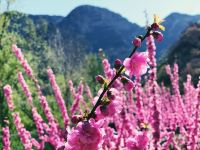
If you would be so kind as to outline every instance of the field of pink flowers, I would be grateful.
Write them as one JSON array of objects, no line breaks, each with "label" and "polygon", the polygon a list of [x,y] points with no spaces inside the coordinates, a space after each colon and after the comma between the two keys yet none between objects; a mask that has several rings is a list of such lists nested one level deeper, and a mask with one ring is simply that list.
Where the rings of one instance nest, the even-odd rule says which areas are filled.
[{"label": "field of pink flowers", "polygon": [[[18,80],[32,110],[32,115],[37,129],[38,139],[33,138],[28,130],[24,126],[19,114],[15,110],[12,97],[12,89],[8,84],[4,88],[4,95],[6,98],[8,106],[13,118],[20,139],[26,150],[36,149],[41,150],[45,149],[44,144],[48,142],[57,150],[170,150],[200,150],[200,134],[199,130],[200,118],[199,110],[200,100],[200,81],[197,87],[194,87],[191,82],[191,76],[187,75],[187,80],[184,84],[184,94],[180,95],[179,82],[178,65],[174,64],[172,68],[166,65],[166,72],[169,76],[171,81],[171,89],[167,88],[164,84],[159,85],[156,80],[157,78],[157,68],[155,56],[156,52],[155,39],[162,43],[163,35],[159,30],[163,30],[162,21],[156,16],[152,25],[148,27],[145,35],[136,37],[133,41],[133,49],[130,55],[123,62],[117,58],[113,69],[105,57],[102,61],[104,75],[96,75],[96,81],[103,86],[94,97],[90,92],[90,88],[81,82],[78,87],[74,87],[71,80],[67,81],[73,98],[73,103],[69,111],[67,108],[59,87],[56,82],[54,73],[50,67],[47,70],[48,77],[58,106],[64,123],[64,128],[61,128],[54,117],[33,71],[24,57],[20,49],[15,45],[12,46],[12,50],[24,69],[24,73],[18,72]],[[46,118],[48,122],[45,122],[34,105],[32,99],[32,94],[24,78],[24,75],[28,76],[34,83],[37,90],[37,95]],[[8,126],[2,129],[3,135],[3,150],[10,150],[10,136]],[[147,52],[135,52],[146,39]],[[148,70],[148,77],[145,81],[144,85],[141,84],[141,76],[147,72]],[[86,94],[92,108],[90,108],[83,95]]]}]

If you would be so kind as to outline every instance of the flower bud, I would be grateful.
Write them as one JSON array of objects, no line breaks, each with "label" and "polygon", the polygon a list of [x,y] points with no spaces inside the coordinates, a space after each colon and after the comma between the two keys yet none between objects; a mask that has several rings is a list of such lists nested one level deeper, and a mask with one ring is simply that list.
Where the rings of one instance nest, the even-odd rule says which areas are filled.
[{"label": "flower bud", "polygon": [[152,34],[155,39],[159,42],[161,42],[163,39],[163,34],[162,33],[158,31],[154,31]]},{"label": "flower bud", "polygon": [[58,147],[57,150],[64,150],[65,149],[65,145],[62,145]]},{"label": "flower bud", "polygon": [[97,78],[96,79],[100,84],[104,84],[105,82],[105,80],[103,76],[99,75],[95,77]]},{"label": "flower bud", "polygon": [[108,99],[112,100],[115,99],[115,95],[110,91],[108,91],[107,94]]},{"label": "flower bud", "polygon": [[122,64],[121,60],[120,59],[116,59],[115,62],[114,66],[116,70],[120,69],[120,68]]},{"label": "flower bud", "polygon": [[102,105],[101,107],[100,105],[100,110],[103,115],[107,116],[109,113],[107,109],[107,106],[106,105]]},{"label": "flower bud", "polygon": [[121,77],[121,83],[122,81],[123,85],[127,83],[128,82],[128,78],[124,76]]},{"label": "flower bud", "polygon": [[159,24],[157,23],[153,23],[151,26],[152,30],[158,30],[159,28]]},{"label": "flower bud", "polygon": [[133,45],[137,47],[140,47],[141,45],[141,39],[137,37],[138,38],[135,38],[132,42]]},{"label": "flower bud", "polygon": [[120,113],[120,115],[124,118],[126,114],[124,107]]},{"label": "flower bud", "polygon": [[76,124],[82,120],[82,116],[80,115],[74,115],[73,117],[72,115],[71,122],[74,124]]},{"label": "flower bud", "polygon": [[134,85],[133,81],[132,81],[129,79],[123,76],[121,79],[122,84],[123,82],[124,88],[125,90],[130,91],[134,88],[135,85]]}]

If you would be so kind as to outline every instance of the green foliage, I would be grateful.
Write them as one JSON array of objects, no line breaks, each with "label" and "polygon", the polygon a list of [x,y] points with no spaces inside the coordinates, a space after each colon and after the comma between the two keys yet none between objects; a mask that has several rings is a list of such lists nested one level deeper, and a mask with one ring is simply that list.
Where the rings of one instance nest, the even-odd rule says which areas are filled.
[{"label": "green foliage", "polygon": [[199,59],[200,55],[200,44],[199,40],[200,34],[200,23],[196,23],[191,25],[190,25],[182,34],[178,42],[170,49],[168,53],[162,61],[159,66],[158,71],[158,81],[164,81],[165,85],[169,85],[169,78],[165,73],[165,64],[169,64],[173,67],[173,63],[177,63],[179,67],[179,75],[180,73],[179,79],[181,92],[182,94],[184,90],[183,86],[183,82],[186,81],[187,74],[190,74],[192,77],[192,81],[196,86],[199,80],[200,68],[199,70],[200,63]]},{"label": "green foliage", "polygon": [[[25,57],[28,61],[38,79],[44,93],[55,117],[58,121],[61,126],[63,125],[60,112],[55,100],[53,93],[48,80],[46,70],[48,66],[52,68],[56,76],[57,82],[61,89],[63,96],[66,101],[67,106],[69,111],[70,106],[72,103],[72,99],[71,95],[69,91],[68,82],[69,78],[73,80],[75,87],[79,84],[80,80],[87,83],[91,88],[93,93],[97,91],[97,84],[94,77],[98,74],[102,74],[102,70],[101,61],[97,56],[93,54],[89,54],[85,56],[80,66],[71,66],[72,69],[68,70],[62,68],[64,64],[60,64],[60,62],[65,62],[62,58],[58,57],[59,55],[49,44],[46,40],[48,33],[49,24],[44,20],[39,20],[42,22],[38,28],[36,21],[35,23],[28,16],[21,13],[15,12],[7,12],[0,15],[0,130],[5,124],[4,119],[9,120],[10,124],[9,124],[11,136],[11,149],[23,149],[23,145],[21,143],[19,138],[14,124],[12,118],[11,114],[8,109],[6,101],[3,95],[3,88],[6,84],[10,84],[13,90],[13,98],[15,106],[15,111],[19,112],[23,123],[26,129],[31,132],[32,136],[37,139],[36,130],[35,123],[34,125],[30,107],[27,102],[26,98],[17,80],[17,72],[21,70],[24,75],[25,79],[28,84],[33,96],[33,104],[37,107],[39,112],[45,121],[46,121],[38,99],[36,90],[34,84],[25,74],[20,64],[15,57],[11,50],[11,46],[16,43],[22,50]],[[50,150],[50,145],[46,144]],[[0,141],[0,143],[0,149],[2,146]],[[1,138],[1,131],[0,136]]]},{"label": "green foliage", "polygon": [[97,83],[95,78],[97,74],[102,74],[103,70],[102,69],[101,60],[94,54],[87,54],[84,59],[82,64],[79,67],[75,68],[74,69],[72,72],[67,74],[67,76],[75,82],[75,84],[79,84],[76,81],[80,81],[80,78],[83,82],[87,82],[87,83],[91,88],[93,91],[91,92],[97,92],[95,91],[99,88],[96,88],[96,83]]}]

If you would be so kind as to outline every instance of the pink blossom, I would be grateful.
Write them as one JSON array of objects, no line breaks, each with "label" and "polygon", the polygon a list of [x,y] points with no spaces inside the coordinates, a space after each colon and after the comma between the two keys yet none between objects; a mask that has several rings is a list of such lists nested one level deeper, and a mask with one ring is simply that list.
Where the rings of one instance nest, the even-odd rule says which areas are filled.
[{"label": "pink blossom", "polygon": [[134,150],[132,149],[137,150],[137,142],[135,138],[129,138],[126,143],[127,145],[127,150]]},{"label": "pink blossom", "polygon": [[11,150],[10,145],[10,135],[9,128],[8,127],[4,127],[5,128],[2,128],[3,142],[3,150]]},{"label": "pink blossom", "polygon": [[126,91],[130,91],[134,88],[135,84],[133,83],[134,82],[129,79],[125,77],[122,77],[121,80],[123,84]]},{"label": "pink blossom", "polygon": [[73,115],[71,119],[71,122],[74,124],[76,124],[82,120],[82,116],[80,115]]},{"label": "pink blossom", "polygon": [[19,61],[23,61],[24,59],[23,53],[22,53],[20,48],[16,47],[18,46],[14,44],[12,46],[12,50],[15,55],[19,60]]},{"label": "pink blossom", "polygon": [[171,65],[167,65],[165,66],[166,72],[170,77],[170,78],[174,78],[172,76],[172,72],[170,66]]},{"label": "pink blossom", "polygon": [[69,80],[68,83],[70,91],[73,97],[74,99],[76,95],[76,94],[74,86],[72,80]]},{"label": "pink blossom", "polygon": [[90,88],[87,84],[86,87],[86,94],[88,99],[92,102],[93,98],[94,99],[91,92]]},{"label": "pink blossom", "polygon": [[76,94],[75,93],[74,101],[72,105],[70,111],[72,116],[73,115],[77,112],[76,111],[80,108],[80,102],[82,101],[83,103],[83,96],[82,95],[84,86],[83,85],[82,81],[80,81],[78,88],[78,90]]},{"label": "pink blossom", "polygon": [[12,95],[12,90],[10,85],[6,85],[6,87],[5,85],[3,89],[4,91],[4,95],[6,98],[9,109],[12,110],[14,109],[14,104],[13,103],[11,93]]},{"label": "pink blossom", "polygon": [[17,47],[17,45],[12,45],[12,50],[15,55],[20,62],[26,73],[29,77],[32,77],[33,76],[33,72],[27,61],[27,60],[24,59],[23,53],[22,53],[20,48]]},{"label": "pink blossom", "polygon": [[[107,59],[103,58],[102,62],[103,64],[106,82],[112,82],[111,86],[102,86],[97,95],[94,99],[87,85],[84,92],[84,83],[80,83],[78,89],[74,88],[72,81],[69,81],[69,87],[74,101],[71,110],[71,121],[73,124],[69,124],[69,119],[67,114],[67,110],[59,88],[56,82],[55,77],[51,69],[47,69],[52,88],[63,117],[65,123],[65,127],[60,128],[56,119],[54,119],[46,99],[43,95],[37,80],[32,76],[32,72],[21,51],[16,45],[13,45],[13,52],[20,61],[26,72],[35,84],[38,93],[41,106],[48,121],[48,124],[44,122],[37,110],[32,104],[32,115],[38,135],[39,142],[31,136],[30,132],[25,129],[24,125],[21,121],[19,114],[13,111],[14,107],[11,95],[12,93],[11,87],[8,85],[4,87],[4,94],[9,107],[12,112],[13,120],[17,130],[20,139],[23,145],[25,150],[38,149],[42,150],[46,148],[44,143],[48,142],[57,150],[155,150],[166,150],[170,148],[177,150],[182,149],[187,149],[196,150],[200,141],[199,124],[200,92],[200,79],[197,88],[192,83],[193,79],[188,75],[187,80],[184,86],[184,93],[180,93],[178,69],[177,64],[172,71],[169,66],[165,67],[171,81],[171,87],[164,87],[164,83],[160,86],[156,80],[156,55],[154,39],[158,40],[162,40],[162,34],[156,31],[150,31],[152,29],[161,28],[159,21],[155,18],[154,24],[147,30],[152,34],[147,37],[147,48],[148,54],[136,52],[131,58],[127,58],[123,64],[129,77],[135,76],[135,82],[116,73],[122,64],[120,60],[116,60],[114,65],[115,69],[112,69]],[[86,120],[87,114],[91,112],[87,110],[83,116],[83,111],[88,109],[87,104],[84,100],[85,96],[85,91],[89,100],[95,104],[100,96],[102,99],[95,107],[95,112],[87,122]],[[10,145],[9,138],[9,131],[7,127],[2,129],[3,150],[9,150]],[[29,90],[21,73],[19,73],[18,78],[23,90],[28,98],[30,103],[32,103],[31,93]],[[147,71],[148,65],[152,68],[146,83],[142,87],[140,76]],[[140,40],[136,39],[134,46],[140,47]],[[96,80],[104,82],[104,77],[99,76]],[[117,79],[112,81],[116,74]],[[148,56],[150,61],[147,66]],[[81,115],[72,115],[78,113]],[[74,124],[78,125],[73,128]],[[99,122],[103,123],[100,126]],[[81,107],[81,101],[83,104]]]},{"label": "pink blossom", "polygon": [[129,138],[126,143],[127,147],[127,150],[145,150],[149,141],[149,139],[147,133],[148,132],[144,132],[142,133],[141,133],[137,135],[133,138]]},{"label": "pink blossom", "polygon": [[131,91],[134,87],[134,83],[130,80],[124,85],[125,90],[127,91]]},{"label": "pink blossom", "polygon": [[46,117],[49,123],[50,122],[54,122],[55,120],[53,114],[52,115],[51,110],[49,106],[45,96],[39,95],[39,97],[38,97],[40,101],[40,104]]},{"label": "pink blossom", "polygon": [[49,68],[47,71],[50,82],[55,96],[57,102],[61,112],[62,116],[63,117],[65,126],[67,127],[68,123],[69,123],[69,119],[67,110],[65,104],[65,102],[63,98],[59,87],[56,82],[55,75],[53,73],[52,69]]},{"label": "pink blossom", "polygon": [[112,69],[110,68],[110,64],[108,60],[107,59],[103,59],[102,61],[104,72],[105,75],[107,79],[111,79],[113,77],[113,73],[114,73]]},{"label": "pink blossom", "polygon": [[[120,95],[120,93],[117,89],[113,88],[112,88],[108,91],[112,93],[110,94],[113,95],[111,99],[110,100],[109,104],[100,106],[96,109],[97,120],[99,120],[107,116],[108,117],[113,117],[111,116],[116,115],[120,113],[122,109],[122,99]],[[95,97],[93,103],[97,103],[95,102],[97,101],[102,90],[103,89],[99,90],[98,95],[99,96]]]},{"label": "pink blossom", "polygon": [[116,59],[114,65],[115,69],[117,69],[117,70],[121,67],[122,63],[123,62],[119,59]]},{"label": "pink blossom", "polygon": [[97,113],[96,111],[97,115],[103,115],[102,118],[104,118],[106,116],[114,116],[112,115],[118,114],[120,113],[122,109],[122,105],[121,105],[120,101],[116,100],[112,100],[109,104],[104,106],[99,106],[101,107],[97,108]]},{"label": "pink blossom", "polygon": [[23,143],[25,150],[31,150],[32,148],[31,136],[30,132],[29,132],[25,129],[23,124],[21,123],[21,119],[19,115],[19,113],[14,113],[12,114],[14,122],[14,123],[16,127],[17,131],[22,143]]},{"label": "pink blossom", "polygon": [[25,71],[28,76],[31,77],[33,76],[33,72],[27,61],[28,60],[25,60],[21,61],[21,64]]},{"label": "pink blossom", "polygon": [[[41,140],[44,140],[44,135],[43,137],[44,131],[43,123],[44,125],[43,121],[44,122],[42,118],[38,112],[36,107],[33,107],[32,110],[33,119],[35,123],[37,130],[38,135]],[[46,126],[48,126],[47,124]]]},{"label": "pink blossom", "polygon": [[151,83],[156,80],[157,71],[156,66],[157,66],[156,61],[156,57],[155,59],[156,53],[156,48],[153,36],[151,35],[147,37],[147,41],[146,44],[148,53],[149,61],[149,65],[151,68],[149,72],[149,80]]},{"label": "pink blossom", "polygon": [[41,91],[39,87],[39,84],[38,86],[38,90],[40,103],[44,113],[48,121],[49,126],[44,123],[43,124],[44,128],[47,132],[49,134],[48,138],[48,142],[50,142],[54,147],[58,147],[56,146],[61,142],[61,138],[59,137],[61,134],[59,130],[59,126],[54,117],[49,106],[45,96],[43,96]]},{"label": "pink blossom", "polygon": [[100,84],[104,84],[105,82],[105,80],[103,76],[99,75],[96,76],[96,82],[97,80]]},{"label": "pink blossom", "polygon": [[123,65],[124,65],[126,69],[126,72],[131,78],[133,75],[138,77],[146,73],[148,67],[149,67],[147,63],[148,61],[148,53],[146,52],[137,52],[130,58],[126,58],[124,61]]},{"label": "pink blossom", "polygon": [[100,142],[102,138],[99,127],[98,126],[94,121],[94,120],[89,121],[91,122],[86,122],[88,121],[77,123],[79,124],[75,127],[73,129],[69,135],[68,136],[68,140],[67,144],[65,148],[65,150],[98,150],[98,145]]},{"label": "pink blossom", "polygon": [[24,79],[24,78],[21,72],[19,72],[18,75],[18,80],[23,90],[23,91],[26,95],[28,99],[29,104],[32,106],[33,104],[32,99],[32,95],[26,82]]}]

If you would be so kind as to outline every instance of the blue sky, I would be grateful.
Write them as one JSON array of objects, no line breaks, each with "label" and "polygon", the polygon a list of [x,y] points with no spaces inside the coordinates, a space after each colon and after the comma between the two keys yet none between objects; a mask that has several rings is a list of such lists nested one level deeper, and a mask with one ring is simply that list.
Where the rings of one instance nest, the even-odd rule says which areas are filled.
[{"label": "blue sky", "polygon": [[150,17],[151,16],[155,13],[164,18],[165,17],[172,12],[177,12],[189,14],[200,14],[200,4],[199,0],[16,0],[16,2],[12,5],[11,9],[31,14],[38,14],[59,15],[66,16],[67,14],[77,6],[87,4],[106,8],[120,14],[126,18],[131,22],[133,22],[137,23],[141,25],[145,25],[144,12],[145,9],[148,13]]}]

